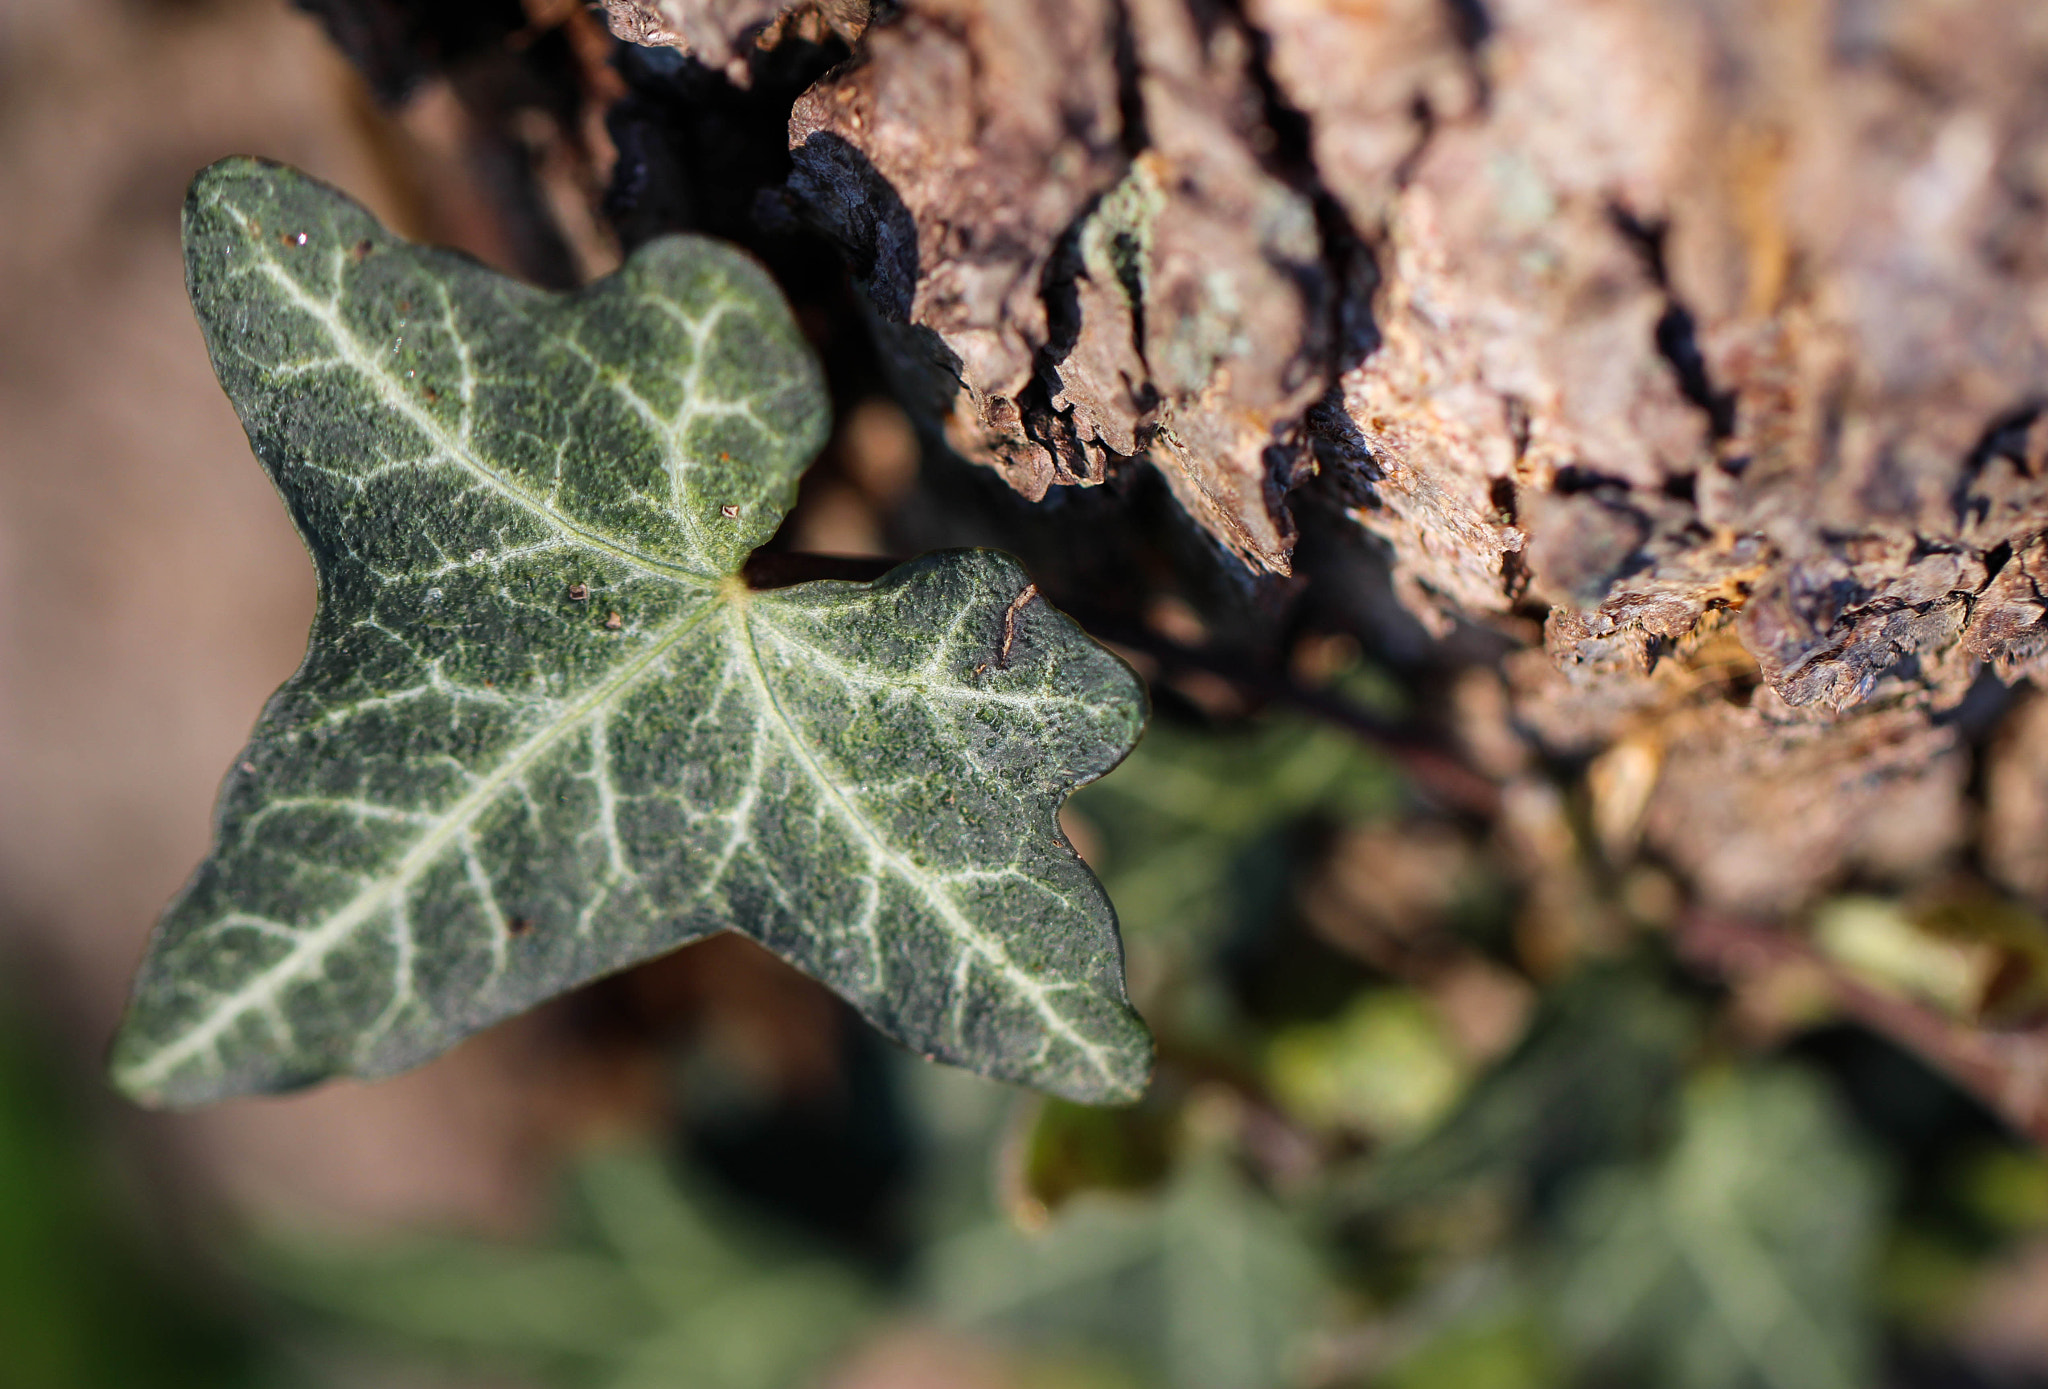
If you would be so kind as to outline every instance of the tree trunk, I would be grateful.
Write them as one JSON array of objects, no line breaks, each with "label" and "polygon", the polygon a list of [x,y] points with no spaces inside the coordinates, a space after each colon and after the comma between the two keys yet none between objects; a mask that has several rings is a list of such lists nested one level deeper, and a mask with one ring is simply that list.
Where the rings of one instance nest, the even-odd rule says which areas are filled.
[{"label": "tree trunk", "polygon": [[[2048,420],[2048,12],[2026,0],[1210,0],[904,0],[792,113],[790,203],[841,245],[860,276],[906,395],[953,449],[1035,498],[1149,464],[1222,548],[1252,572],[1289,574],[1302,488],[1333,496],[1387,554],[1400,603],[1435,634],[1483,623],[1527,648],[1505,662],[1515,722],[1548,753],[1595,757],[1595,820],[1617,845],[1641,836],[1714,903],[1784,909],[1851,875],[1909,879],[1953,859],[1972,839],[1970,717],[2001,702],[1977,677],[2013,683],[2048,654]],[[2043,720],[2019,720],[1988,748],[1983,863],[2015,891],[2042,893]]]}]

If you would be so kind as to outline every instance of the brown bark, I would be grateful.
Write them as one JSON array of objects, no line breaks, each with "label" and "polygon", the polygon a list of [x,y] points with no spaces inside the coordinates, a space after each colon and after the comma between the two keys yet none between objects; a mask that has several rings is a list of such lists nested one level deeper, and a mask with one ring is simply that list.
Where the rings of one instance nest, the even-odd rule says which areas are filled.
[{"label": "brown bark", "polygon": [[629,42],[654,47],[674,47],[723,72],[739,86],[747,86],[751,75],[747,57],[750,49],[772,46],[786,37],[805,37],[817,42],[831,34],[850,42],[858,38],[870,20],[871,0],[807,0],[793,4],[783,0],[602,0],[606,20],[614,35]]},{"label": "brown bark", "polygon": [[2048,13],[2023,0],[1382,0],[1039,0],[906,0],[793,112],[791,205],[840,243],[857,269],[908,397],[953,449],[1034,496],[1149,463],[1221,546],[1255,572],[1288,573],[1296,535],[1289,498],[1313,476],[1388,553],[1399,600],[1433,632],[1487,623],[1537,648],[1507,664],[1518,724],[1553,753],[1632,748],[1631,804],[1606,810],[1724,906],[1782,910],[1851,873],[1905,877],[1951,858],[1970,835],[1968,752],[1950,714],[1983,669],[2011,682],[2048,658],[2048,420]]}]

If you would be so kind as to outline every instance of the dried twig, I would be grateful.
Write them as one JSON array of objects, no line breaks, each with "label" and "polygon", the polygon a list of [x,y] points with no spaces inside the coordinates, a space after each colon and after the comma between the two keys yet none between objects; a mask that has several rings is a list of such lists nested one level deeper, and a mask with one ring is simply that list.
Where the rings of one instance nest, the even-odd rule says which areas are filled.
[{"label": "dried twig", "polygon": [[1003,633],[997,660],[997,667],[1007,669],[1015,639],[1017,622],[1022,610],[1033,600],[1039,596],[1039,591],[1035,583],[1028,583],[1007,608],[1004,615]]},{"label": "dried twig", "polygon": [[1499,784],[1467,765],[1435,730],[1416,723],[1392,721],[1337,695],[1305,685],[1246,656],[1211,647],[1198,648],[1178,643],[1148,628],[1096,612],[1068,610],[1092,636],[1153,658],[1165,673],[1199,671],[1224,679],[1253,701],[1290,707],[1341,727],[1386,752],[1398,764],[1418,791],[1447,809],[1482,819],[1491,819],[1501,807]]},{"label": "dried twig", "polygon": [[1734,982],[1793,967],[1804,969],[1824,983],[1833,1001],[1849,1016],[1914,1052],[2035,1142],[2048,1145],[2048,1030],[2000,1032],[1967,1025],[1910,1000],[1878,990],[1852,976],[1797,935],[1785,930],[1699,910],[1682,915],[1677,930],[1678,951],[1692,964]]},{"label": "dried twig", "polygon": [[[1335,694],[1309,687],[1251,657],[1210,647],[1198,648],[1173,641],[1148,626],[1093,609],[1068,607],[1063,609],[1096,638],[1153,659],[1165,674],[1198,670],[1225,680],[1255,703],[1287,706],[1341,727],[1382,749],[1398,763],[1419,792],[1449,810],[1488,820],[1499,811],[1499,785],[1463,762],[1436,731],[1414,723],[1388,720]],[[884,558],[822,555],[792,552],[757,552],[742,571],[752,588],[766,589],[815,580],[870,581],[900,562]],[[1006,616],[1004,650],[1007,654],[1018,609],[1039,594],[1035,584],[1024,591]]]}]

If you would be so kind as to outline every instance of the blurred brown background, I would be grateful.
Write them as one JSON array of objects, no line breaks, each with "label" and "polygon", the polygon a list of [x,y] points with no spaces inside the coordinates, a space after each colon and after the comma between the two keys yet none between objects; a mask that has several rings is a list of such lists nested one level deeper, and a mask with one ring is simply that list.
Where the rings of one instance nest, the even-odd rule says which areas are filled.
[{"label": "blurred brown background", "polygon": [[[233,152],[286,160],[347,189],[397,226],[495,256],[484,217],[463,221],[464,187],[410,188],[396,171],[434,167],[429,142],[455,118],[430,90],[403,127],[382,114],[313,20],[278,3],[7,2],[0,9],[0,363],[0,581],[14,598],[0,608],[0,962],[10,995],[56,1028],[89,1086],[153,918],[206,846],[213,791],[265,698],[297,665],[313,605],[311,569],[211,372],[183,291],[178,221],[186,184],[197,168]],[[128,1116],[150,1143],[167,1145],[240,1206],[357,1223],[449,1219],[500,1225],[517,1220],[543,1120],[511,1098],[549,1053],[527,1054],[513,1028],[391,1084],[331,1087],[303,1098],[231,1104],[194,1116]]]}]

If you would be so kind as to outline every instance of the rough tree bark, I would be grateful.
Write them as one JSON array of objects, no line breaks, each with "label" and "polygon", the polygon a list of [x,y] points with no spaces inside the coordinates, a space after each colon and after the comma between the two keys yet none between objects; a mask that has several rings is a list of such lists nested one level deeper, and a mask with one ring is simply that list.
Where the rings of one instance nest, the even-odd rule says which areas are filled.
[{"label": "rough tree bark", "polygon": [[775,46],[787,37],[799,37],[817,41],[833,35],[850,42],[858,38],[872,14],[869,0],[806,0],[793,4],[783,0],[602,0],[607,21],[616,37],[641,45],[678,48],[744,87],[751,80],[750,50]]},{"label": "rough tree bark", "polygon": [[[1220,545],[1251,571],[1287,574],[1295,535],[1288,498],[1316,477],[1387,550],[1401,602],[1432,631],[1488,623],[1531,648],[1508,662],[1516,722],[1549,753],[1602,756],[1600,823],[1624,839],[1640,834],[1711,902],[1783,910],[1850,874],[1909,875],[1955,855],[1973,835],[1960,707],[1981,670],[2010,683],[2048,663],[2048,419],[2048,10],[2023,0],[905,0],[867,31],[855,59],[805,93],[792,114],[790,204],[836,240],[856,267],[906,393],[954,449],[1034,497],[1149,463]],[[2040,895],[2048,731],[2020,718],[1989,746],[1983,863],[2017,892]],[[728,44],[762,32],[774,4],[613,0],[617,31],[638,40],[718,26]]]}]

